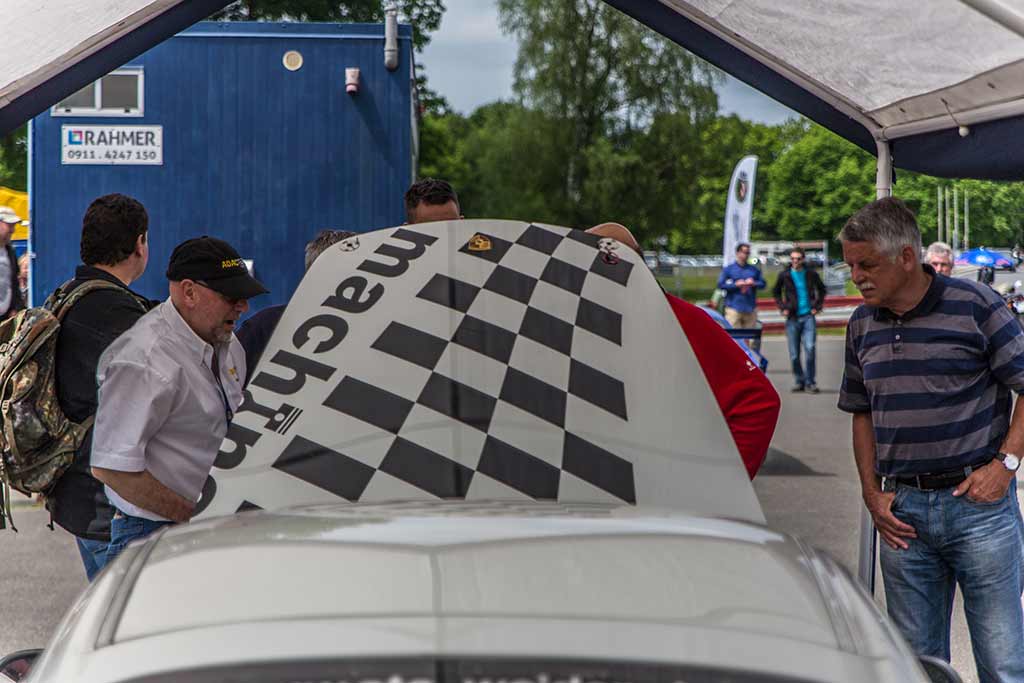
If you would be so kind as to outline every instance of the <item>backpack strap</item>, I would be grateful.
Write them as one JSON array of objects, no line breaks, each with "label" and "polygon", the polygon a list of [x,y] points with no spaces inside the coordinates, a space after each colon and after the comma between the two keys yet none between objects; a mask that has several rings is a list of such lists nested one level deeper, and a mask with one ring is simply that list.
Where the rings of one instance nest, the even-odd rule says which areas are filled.
[{"label": "backpack strap", "polygon": [[129,294],[134,302],[139,305],[143,312],[147,310],[135,295],[120,285],[101,279],[90,279],[83,282],[69,292],[72,280],[65,283],[56,290],[43,306],[49,309],[58,320],[62,321],[67,312],[81,299],[92,292],[100,290],[113,290],[124,291]]}]

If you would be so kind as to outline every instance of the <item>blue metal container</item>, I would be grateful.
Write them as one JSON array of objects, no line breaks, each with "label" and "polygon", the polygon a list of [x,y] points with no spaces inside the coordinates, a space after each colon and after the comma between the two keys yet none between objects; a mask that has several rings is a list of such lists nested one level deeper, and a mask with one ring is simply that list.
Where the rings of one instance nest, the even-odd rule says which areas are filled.
[{"label": "blue metal container", "polygon": [[[272,292],[251,302],[254,309],[288,300],[303,274],[303,245],[323,227],[364,231],[404,222],[403,194],[413,178],[416,144],[411,26],[398,26],[399,66],[392,72],[384,64],[385,25],[265,23],[200,23],[147,52],[115,73],[135,77],[100,81],[103,95],[84,91],[32,120],[30,143],[31,248],[34,254],[31,291],[36,304],[72,275],[79,258],[81,219],[91,200],[115,191],[138,198],[150,215],[150,266],[133,288],[155,299],[167,297],[166,266],[173,247],[187,238],[207,234],[225,239],[253,264],[255,274]],[[346,93],[346,69],[359,68],[358,92]],[[138,87],[136,102],[130,88]]]}]

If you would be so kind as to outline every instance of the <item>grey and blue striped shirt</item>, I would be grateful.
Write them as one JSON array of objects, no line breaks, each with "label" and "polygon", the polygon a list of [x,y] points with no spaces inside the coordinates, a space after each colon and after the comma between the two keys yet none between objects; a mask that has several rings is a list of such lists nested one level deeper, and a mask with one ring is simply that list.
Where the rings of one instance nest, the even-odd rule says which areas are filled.
[{"label": "grey and blue striped shirt", "polygon": [[928,265],[922,266],[934,279],[920,303],[901,317],[886,309],[862,305],[852,315],[847,328],[845,370],[838,407],[850,413],[871,412],[876,442],[876,471],[883,476],[924,474],[948,471],[995,455],[1007,434],[1012,405],[1010,391],[1024,393],[1024,333],[998,294],[985,285],[937,275]]}]

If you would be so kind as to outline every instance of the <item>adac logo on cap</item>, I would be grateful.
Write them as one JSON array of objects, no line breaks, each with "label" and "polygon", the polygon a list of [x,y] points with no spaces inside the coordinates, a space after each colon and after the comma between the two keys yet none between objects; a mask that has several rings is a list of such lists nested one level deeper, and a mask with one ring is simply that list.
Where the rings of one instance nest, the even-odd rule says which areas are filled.
[{"label": "adac logo on cap", "polygon": [[244,262],[240,259],[229,259],[227,260],[223,260],[221,264],[221,269],[227,269],[239,267],[244,267]]},{"label": "adac logo on cap", "polygon": [[469,240],[468,245],[469,251],[490,251],[492,248],[491,240],[487,236],[477,233]]}]

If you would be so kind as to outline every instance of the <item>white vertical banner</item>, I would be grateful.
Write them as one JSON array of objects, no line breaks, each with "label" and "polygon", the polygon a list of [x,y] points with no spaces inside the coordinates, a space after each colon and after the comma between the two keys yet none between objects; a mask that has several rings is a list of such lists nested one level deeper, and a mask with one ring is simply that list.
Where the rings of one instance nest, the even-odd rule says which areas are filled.
[{"label": "white vertical banner", "polygon": [[741,159],[734,169],[729,187],[724,225],[723,242],[723,262],[726,266],[734,260],[736,245],[750,241],[752,207],[754,198],[755,180],[758,158],[752,155]]}]

